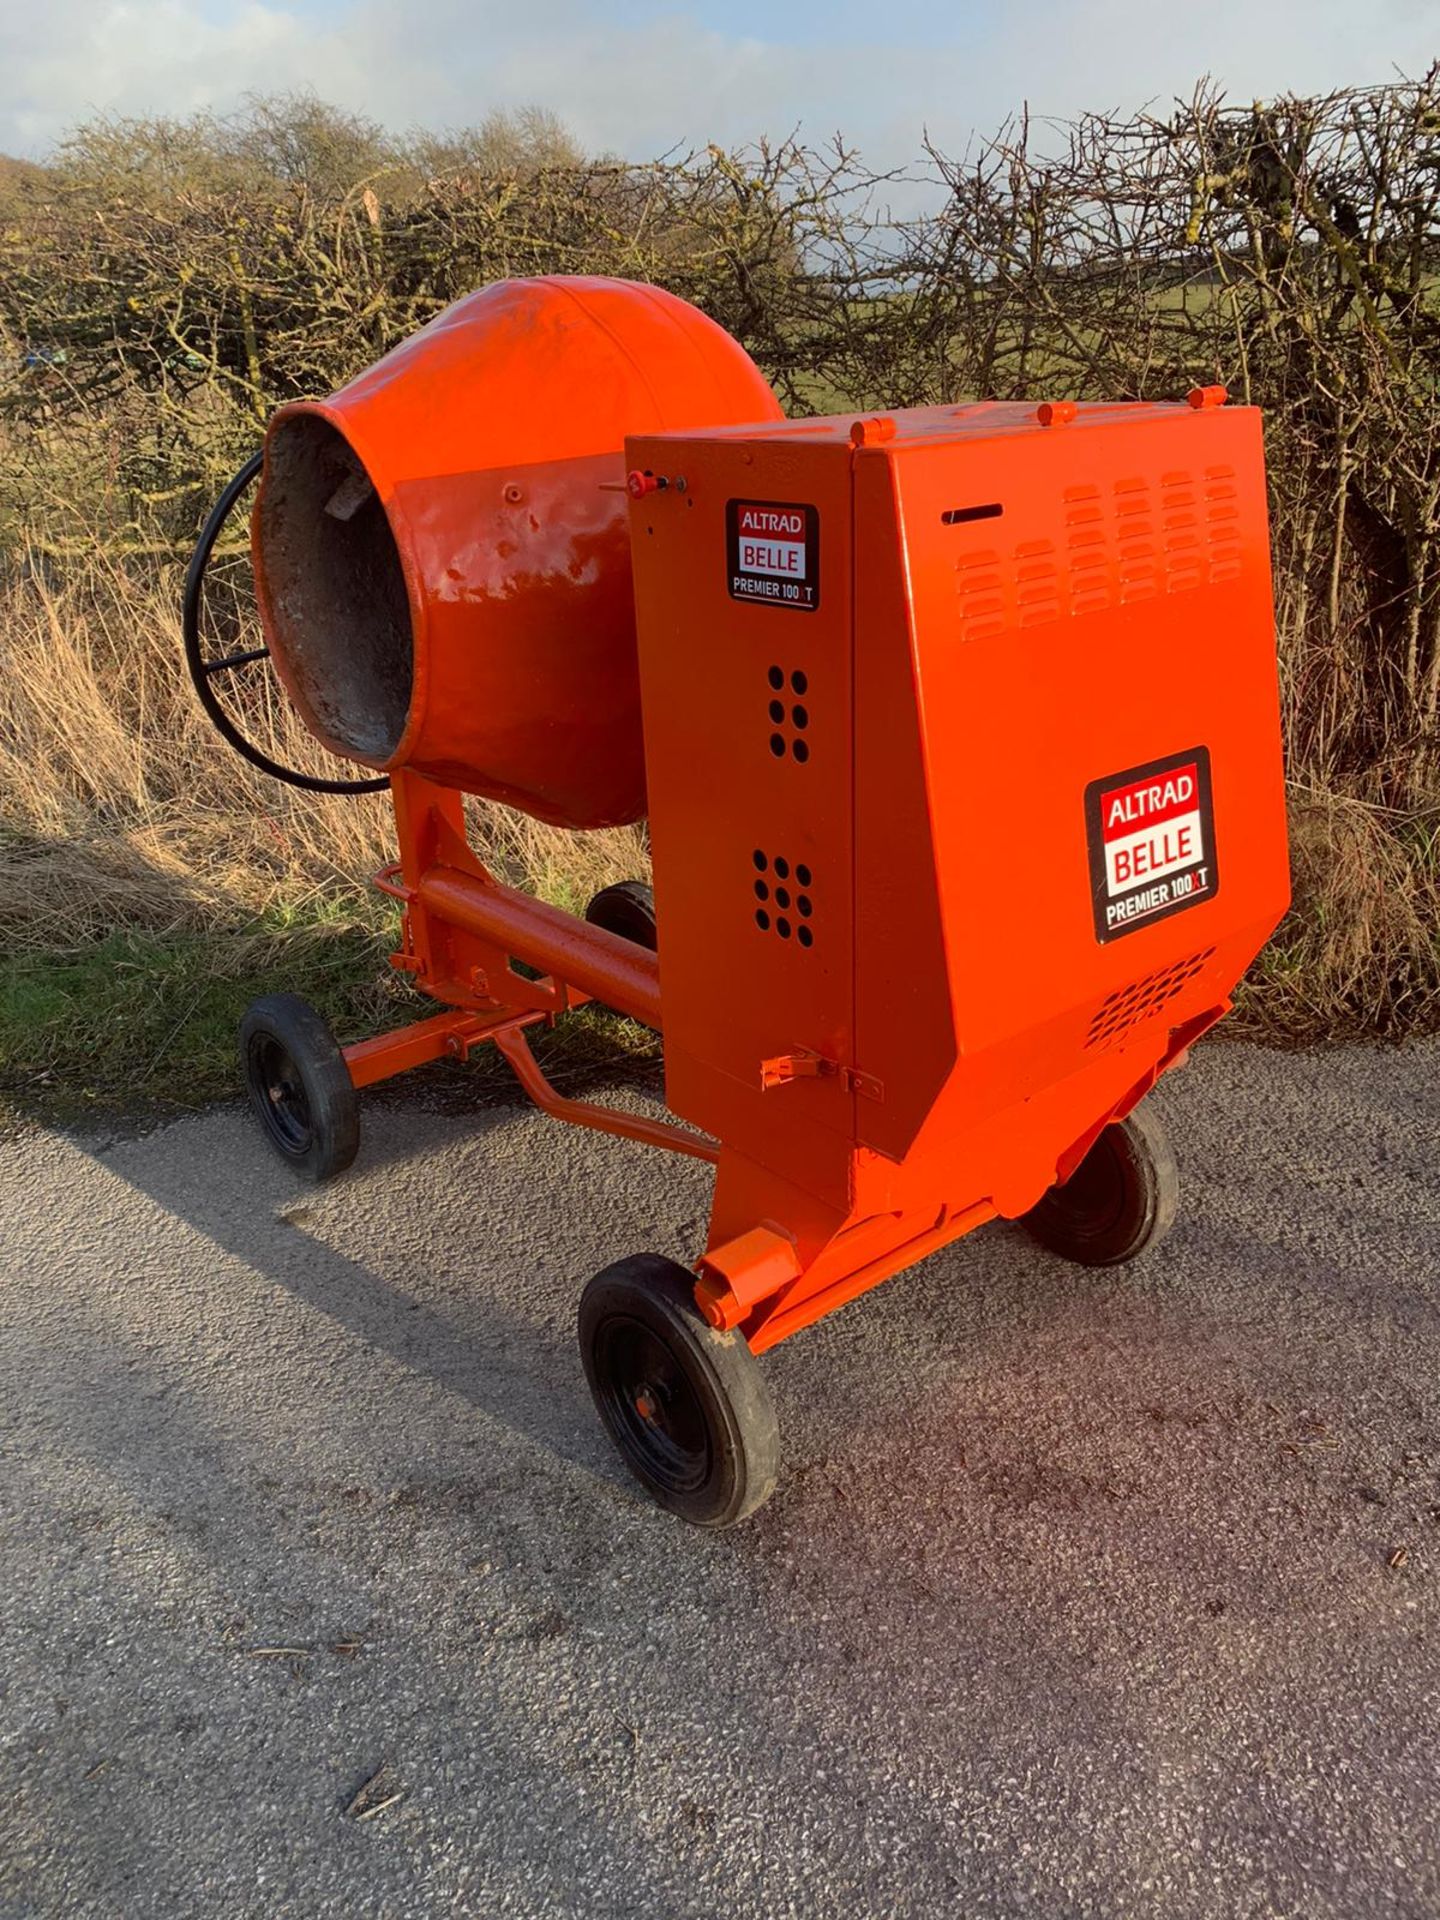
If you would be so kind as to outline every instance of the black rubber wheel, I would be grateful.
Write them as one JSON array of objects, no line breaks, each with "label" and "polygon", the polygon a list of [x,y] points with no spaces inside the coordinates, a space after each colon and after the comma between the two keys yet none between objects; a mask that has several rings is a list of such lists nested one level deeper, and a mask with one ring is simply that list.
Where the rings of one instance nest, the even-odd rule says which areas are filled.
[{"label": "black rubber wheel", "polygon": [[739,1332],[720,1333],[709,1327],[694,1305],[695,1274],[663,1256],[639,1253],[603,1269],[586,1286],[579,1307],[579,1339],[586,1375],[602,1421],[629,1469],[662,1507],[695,1525],[716,1529],[732,1526],[757,1510],[774,1490],[779,1464],[779,1429],[761,1367]]},{"label": "black rubber wheel", "polygon": [[643,881],[628,880],[607,886],[593,897],[586,909],[586,920],[653,952],[657,946],[656,918],[653,889]]},{"label": "black rubber wheel", "polygon": [[1178,1208],[1179,1178],[1177,1163],[1165,1129],[1157,1116],[1140,1106],[1124,1120],[1106,1127],[1068,1181],[1051,1189],[1020,1223],[1037,1241],[1060,1256],[1088,1267],[1122,1265],[1159,1243],[1173,1223]]},{"label": "black rubber wheel", "polygon": [[270,1144],[290,1167],[318,1183],[337,1175],[352,1164],[359,1146],[359,1099],[342,1054],[325,1020],[301,997],[284,993],[260,997],[251,1003],[240,1024],[240,1047],[243,1071],[251,1103]]}]

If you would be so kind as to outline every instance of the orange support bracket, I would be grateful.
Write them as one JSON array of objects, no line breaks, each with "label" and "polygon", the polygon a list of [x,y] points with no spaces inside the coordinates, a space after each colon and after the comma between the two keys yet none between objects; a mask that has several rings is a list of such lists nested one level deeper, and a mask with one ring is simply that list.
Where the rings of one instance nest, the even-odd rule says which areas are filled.
[{"label": "orange support bracket", "polygon": [[951,1214],[944,1221],[858,1267],[816,1286],[819,1275],[815,1268],[801,1277],[792,1287],[768,1300],[746,1330],[748,1345],[758,1355],[901,1270],[914,1264],[994,1217],[994,1207],[986,1200]]},{"label": "orange support bracket", "polygon": [[354,1086],[359,1089],[399,1075],[421,1065],[447,1057],[464,1060],[475,1047],[497,1036],[497,1028],[533,1024],[547,1017],[542,1013],[527,1013],[518,1017],[510,1009],[500,1014],[449,1011],[354,1044],[342,1050]]},{"label": "orange support bracket", "polygon": [[520,1029],[523,1023],[516,1022],[496,1030],[492,1037],[535,1106],[555,1118],[715,1163],[721,1150],[716,1142],[666,1122],[559,1095],[542,1071]]},{"label": "orange support bracket", "polygon": [[448,1012],[346,1047],[342,1052],[354,1086],[360,1089],[445,1056],[465,1060],[476,1047],[492,1042],[503,1055],[530,1101],[551,1117],[715,1163],[721,1151],[716,1142],[671,1123],[559,1095],[538,1064],[524,1036],[524,1028],[548,1021],[545,1013],[505,1011],[491,1014]]},{"label": "orange support bracket", "polygon": [[720,1247],[712,1248],[699,1263],[695,1302],[707,1323],[723,1332],[739,1326],[762,1302],[792,1286],[802,1272],[794,1240],[774,1227],[762,1225],[745,1232]]}]

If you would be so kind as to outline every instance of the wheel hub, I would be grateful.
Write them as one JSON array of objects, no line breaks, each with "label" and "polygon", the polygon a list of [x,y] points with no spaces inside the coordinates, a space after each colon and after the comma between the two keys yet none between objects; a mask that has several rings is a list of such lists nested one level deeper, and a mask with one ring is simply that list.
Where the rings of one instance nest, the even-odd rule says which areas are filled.
[{"label": "wheel hub", "polygon": [[290,1055],[274,1036],[258,1035],[250,1046],[256,1082],[266,1101],[264,1114],[273,1140],[289,1156],[296,1156],[305,1150],[311,1138],[312,1125],[309,1102],[303,1082]]},{"label": "wheel hub", "polygon": [[642,1383],[635,1388],[633,1402],[636,1412],[647,1425],[652,1425],[659,1419],[661,1410],[658,1395],[649,1385]]},{"label": "wheel hub", "polygon": [[612,1403],[639,1459],[652,1477],[669,1486],[682,1487],[700,1483],[710,1468],[710,1442],[702,1412],[679,1359],[652,1330],[626,1315],[620,1317],[607,1328],[605,1369]]}]

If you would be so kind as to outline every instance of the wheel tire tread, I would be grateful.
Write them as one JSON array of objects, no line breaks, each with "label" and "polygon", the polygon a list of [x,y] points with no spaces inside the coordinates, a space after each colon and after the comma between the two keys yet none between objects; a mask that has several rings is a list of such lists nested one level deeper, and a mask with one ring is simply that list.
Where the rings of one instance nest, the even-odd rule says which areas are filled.
[{"label": "wheel tire tread", "polygon": [[1156,1247],[1170,1230],[1177,1215],[1180,1189],[1178,1162],[1165,1125],[1153,1110],[1141,1104],[1121,1121],[1109,1123],[1089,1151],[1094,1152],[1107,1140],[1120,1151],[1122,1172],[1133,1198],[1119,1229],[1107,1235],[1085,1235],[1064,1208],[1064,1186],[1053,1187],[1018,1223],[1040,1244],[1061,1257],[1089,1267],[1125,1265]]},{"label": "wheel tire tread", "polygon": [[[251,1102],[271,1146],[286,1164],[320,1184],[351,1166],[359,1149],[359,1099],[342,1053],[327,1022],[313,1006],[299,995],[283,992],[258,997],[248,1007],[239,1025],[242,1069]],[[291,1153],[279,1143],[266,1119],[263,1091],[258,1087],[250,1066],[250,1042],[262,1032],[276,1041],[287,1051],[301,1078],[310,1111],[312,1140],[303,1155]]]},{"label": "wheel tire tread", "polygon": [[[599,890],[588,903],[585,913],[586,921],[654,952],[657,944],[657,925],[653,890],[648,882],[632,879],[613,883]],[[637,928],[643,936],[637,938]]]}]

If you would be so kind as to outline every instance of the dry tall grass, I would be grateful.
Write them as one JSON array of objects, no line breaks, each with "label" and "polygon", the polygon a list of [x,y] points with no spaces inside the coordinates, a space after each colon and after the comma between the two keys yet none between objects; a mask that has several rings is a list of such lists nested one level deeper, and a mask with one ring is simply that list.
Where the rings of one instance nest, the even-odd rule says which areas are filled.
[{"label": "dry tall grass", "polygon": [[[381,926],[390,910],[364,890],[366,877],[395,855],[388,798],[309,795],[284,787],[247,766],[219,741],[196,703],[181,661],[178,567],[137,575],[101,551],[51,585],[37,563],[0,588],[0,938],[9,952],[66,949],[125,928],[167,933],[233,930],[278,912],[343,925]],[[572,907],[612,879],[645,872],[647,856],[639,829],[573,835],[479,803],[471,816],[476,848],[500,874]],[[287,706],[277,701],[262,732],[267,745],[292,764],[318,769],[319,751]]]},{"label": "dry tall grass", "polygon": [[1232,1032],[1283,1043],[1370,1036],[1395,1038],[1434,1030],[1440,999],[1440,847],[1434,826],[1346,796],[1292,785],[1288,802],[1294,907],[1242,988]]}]

